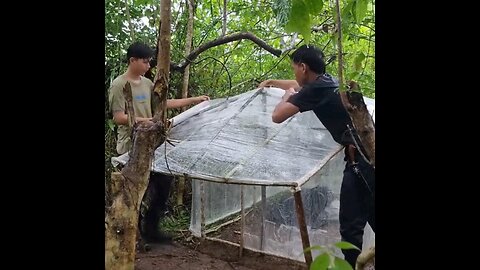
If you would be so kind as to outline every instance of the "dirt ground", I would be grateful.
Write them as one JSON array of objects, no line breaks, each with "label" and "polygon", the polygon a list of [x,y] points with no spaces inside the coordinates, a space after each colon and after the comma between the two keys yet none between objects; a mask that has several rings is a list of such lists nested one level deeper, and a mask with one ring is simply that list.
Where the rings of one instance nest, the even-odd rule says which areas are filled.
[{"label": "dirt ground", "polygon": [[154,270],[181,269],[179,270],[202,269],[236,269],[241,270],[260,269],[262,268],[251,268],[243,266],[239,263],[234,261],[229,262],[219,259],[218,259],[185,246],[175,241],[173,244],[159,245],[153,247],[153,249],[145,253],[138,253],[135,264],[135,270]]},{"label": "dirt ground", "polygon": [[[182,234],[178,234],[175,241],[171,244],[153,245],[151,250],[144,252],[138,252],[136,257],[135,270],[153,270],[174,269],[185,270],[189,269],[208,270],[213,269],[260,270],[288,270],[295,269],[302,270],[307,269],[305,264],[272,256],[265,255],[257,253],[244,249],[241,259],[239,255],[239,247],[219,242],[215,242],[207,240],[201,241],[200,239],[192,237],[188,231]],[[239,230],[239,224],[236,222],[212,234],[212,236],[219,233],[234,241],[240,237],[235,231]]]},{"label": "dirt ground", "polygon": [[279,258],[264,255],[252,252],[248,250],[244,250],[242,258],[238,257],[238,248],[221,243],[206,241],[195,246],[189,245],[185,245],[179,242],[175,242],[171,244],[165,244],[152,246],[152,251],[137,253],[135,265],[135,270],[163,270],[171,269],[188,270],[193,269],[204,270],[217,269],[254,270],[288,270],[292,269],[305,270],[306,265]]},{"label": "dirt ground", "polygon": [[[219,242],[203,241],[190,235],[187,230],[182,233],[177,233],[176,240],[172,244],[154,245],[150,251],[137,253],[136,264],[135,270],[172,269],[210,269],[269,270],[279,270],[306,269],[306,264],[282,258],[260,254],[244,249],[242,257],[239,256],[239,247]],[[235,243],[240,243],[240,221],[237,221],[216,230],[206,236],[226,240]],[[246,214],[245,222],[248,224],[258,224],[258,226],[250,226],[251,230],[255,230],[257,235],[260,235],[261,226],[257,219],[260,214],[257,209]],[[332,229],[327,231],[337,231]]]},{"label": "dirt ground", "polygon": [[[219,242],[215,242],[207,240],[202,241],[190,235],[189,231],[185,230],[180,233],[176,233],[175,241],[171,244],[156,245],[152,246],[152,250],[145,252],[138,252],[136,257],[135,270],[190,269],[227,269],[250,270],[278,270],[307,269],[306,264],[282,258],[257,253],[244,249],[242,257],[239,256],[239,247]],[[241,232],[240,220],[225,226],[214,230],[206,236],[226,240],[235,243],[240,243],[240,230]],[[245,223],[250,225],[249,229],[260,236],[261,224],[258,219],[261,215],[260,209],[253,209],[253,211],[247,211],[245,219]],[[336,228],[327,231],[337,232]],[[258,224],[258,226],[251,226],[251,224]]]}]

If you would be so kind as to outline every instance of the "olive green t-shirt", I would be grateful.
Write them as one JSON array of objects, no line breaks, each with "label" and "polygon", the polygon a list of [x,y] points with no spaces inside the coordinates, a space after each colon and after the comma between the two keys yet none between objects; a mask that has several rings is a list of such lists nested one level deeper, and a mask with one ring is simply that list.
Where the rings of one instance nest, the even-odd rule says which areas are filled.
[{"label": "olive green t-shirt", "polygon": [[[152,118],[151,103],[151,90],[153,87],[153,82],[147,78],[142,76],[139,83],[130,83],[132,91],[133,105],[135,117]],[[126,75],[122,74],[113,81],[109,90],[109,102],[112,113],[119,111],[124,111],[126,114],[126,102],[123,93],[123,89],[127,82]],[[118,125],[117,145],[116,149],[119,155],[128,152],[132,147],[130,137],[131,129],[126,125]]]}]

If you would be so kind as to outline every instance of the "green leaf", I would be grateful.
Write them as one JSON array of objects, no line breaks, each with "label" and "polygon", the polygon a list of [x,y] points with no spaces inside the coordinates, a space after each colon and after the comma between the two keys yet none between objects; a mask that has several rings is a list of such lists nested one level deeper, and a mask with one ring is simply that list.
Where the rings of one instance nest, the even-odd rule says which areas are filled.
[{"label": "green leaf", "polygon": [[318,15],[321,11],[323,7],[323,0],[304,0],[306,5],[308,9],[310,14],[314,15]]},{"label": "green leaf", "polygon": [[329,254],[325,253],[323,253],[315,258],[310,266],[310,270],[327,270],[330,263],[330,258]]},{"label": "green leaf", "polygon": [[366,57],[364,53],[362,52],[358,54],[354,60],[354,68],[357,72],[358,71],[362,68],[362,63],[363,61]]},{"label": "green leaf", "polygon": [[292,0],[292,7],[287,25],[285,27],[285,31],[288,33],[297,32],[301,34],[304,38],[306,44],[308,44],[311,36],[311,30],[310,32],[311,25],[311,21],[310,16],[306,11],[306,6],[303,0]]},{"label": "green leaf", "polygon": [[108,125],[110,129],[110,130],[114,131],[115,124],[114,123],[112,119],[108,119]]},{"label": "green leaf", "polygon": [[355,72],[350,73],[347,78],[349,78],[351,80],[357,80],[359,75],[361,74],[357,71],[353,71]]},{"label": "green leaf", "polygon": [[338,39],[338,32],[334,33],[333,35],[331,35],[330,39],[331,37],[331,40],[333,47],[336,47]]},{"label": "green leaf", "polygon": [[360,250],[359,248],[352,244],[348,242],[342,241],[335,243],[334,245],[339,248],[342,249],[355,249]]},{"label": "green leaf", "polygon": [[352,14],[354,2],[348,2],[348,3],[341,11],[341,17],[342,21],[349,21],[350,17],[352,17]]},{"label": "green leaf", "polygon": [[331,270],[353,270],[352,266],[345,260],[337,257],[335,257],[334,262],[334,264],[332,268],[329,269]]},{"label": "green leaf", "polygon": [[356,3],[356,15],[357,23],[360,24],[364,18],[366,14],[368,4],[367,0],[357,0]]}]

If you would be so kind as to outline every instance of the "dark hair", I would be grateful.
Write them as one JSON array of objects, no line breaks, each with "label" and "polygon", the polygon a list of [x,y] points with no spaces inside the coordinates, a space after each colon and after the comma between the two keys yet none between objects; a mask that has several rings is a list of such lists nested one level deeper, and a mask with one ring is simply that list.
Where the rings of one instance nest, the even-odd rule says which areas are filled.
[{"label": "dark hair", "polygon": [[310,69],[314,72],[318,74],[325,74],[325,66],[324,55],[322,51],[318,48],[314,46],[310,45],[303,45],[296,50],[296,51],[292,53],[290,57],[292,61],[296,64],[304,63],[304,64],[308,65]]},{"label": "dark hair", "polygon": [[154,51],[150,47],[143,43],[139,42],[135,42],[128,47],[127,52],[127,63],[129,63],[129,59],[132,57],[142,59],[149,59],[153,57],[154,53]]}]

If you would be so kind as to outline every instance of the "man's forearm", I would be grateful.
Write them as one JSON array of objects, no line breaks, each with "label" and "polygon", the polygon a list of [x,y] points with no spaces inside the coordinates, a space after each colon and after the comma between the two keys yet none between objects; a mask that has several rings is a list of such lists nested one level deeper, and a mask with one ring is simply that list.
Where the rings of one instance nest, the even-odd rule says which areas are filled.
[{"label": "man's forearm", "polygon": [[296,80],[268,80],[265,82],[265,86],[271,86],[279,88],[286,90],[290,88],[294,88],[297,92],[300,87]]},{"label": "man's forearm", "polygon": [[192,98],[178,99],[168,99],[167,102],[167,109],[171,109],[183,107],[188,106],[194,103],[195,99],[196,98],[190,97]]},{"label": "man's forearm", "polygon": [[[123,113],[124,114],[116,114],[114,117],[114,122],[118,125],[128,125],[128,115]],[[152,119],[151,118],[135,117],[135,121],[138,122],[148,121]]]}]

